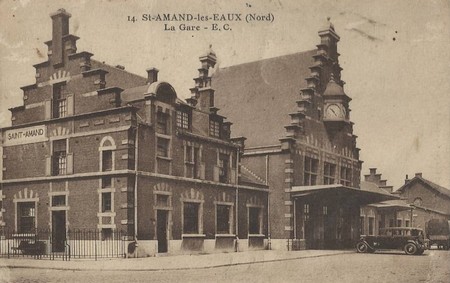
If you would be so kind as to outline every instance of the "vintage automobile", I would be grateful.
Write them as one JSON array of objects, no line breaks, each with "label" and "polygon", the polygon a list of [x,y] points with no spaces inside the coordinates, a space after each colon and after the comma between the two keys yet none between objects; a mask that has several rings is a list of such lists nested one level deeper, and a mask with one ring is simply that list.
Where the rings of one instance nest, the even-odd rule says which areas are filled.
[{"label": "vintage automobile", "polygon": [[359,242],[357,243],[356,248],[358,253],[372,253],[377,250],[394,249],[399,249],[404,250],[405,253],[409,255],[419,255],[423,254],[427,246],[423,230],[418,228],[404,227],[392,227],[388,228],[382,228],[378,236],[370,236],[362,235]]}]

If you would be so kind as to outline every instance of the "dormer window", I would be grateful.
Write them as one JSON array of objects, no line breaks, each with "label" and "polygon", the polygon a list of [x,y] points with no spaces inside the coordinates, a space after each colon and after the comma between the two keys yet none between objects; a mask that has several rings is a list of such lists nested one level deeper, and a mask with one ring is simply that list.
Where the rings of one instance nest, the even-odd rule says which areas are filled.
[{"label": "dormer window", "polygon": [[190,116],[188,112],[180,110],[178,110],[177,113],[177,127],[183,129],[189,129],[190,127]]},{"label": "dormer window", "polygon": [[210,126],[209,133],[210,131],[210,136],[220,138],[220,130],[221,126],[219,121],[211,120],[210,121]]}]

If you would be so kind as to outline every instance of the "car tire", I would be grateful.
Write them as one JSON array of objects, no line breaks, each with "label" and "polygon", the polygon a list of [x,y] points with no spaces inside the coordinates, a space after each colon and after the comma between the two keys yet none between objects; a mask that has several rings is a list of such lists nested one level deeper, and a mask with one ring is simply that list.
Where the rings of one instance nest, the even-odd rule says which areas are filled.
[{"label": "car tire", "polygon": [[367,253],[369,249],[368,245],[364,242],[359,242],[358,244],[357,242],[356,248],[358,253]]},{"label": "car tire", "polygon": [[413,255],[417,253],[418,249],[416,245],[412,243],[407,243],[404,248],[405,253],[409,255]]}]

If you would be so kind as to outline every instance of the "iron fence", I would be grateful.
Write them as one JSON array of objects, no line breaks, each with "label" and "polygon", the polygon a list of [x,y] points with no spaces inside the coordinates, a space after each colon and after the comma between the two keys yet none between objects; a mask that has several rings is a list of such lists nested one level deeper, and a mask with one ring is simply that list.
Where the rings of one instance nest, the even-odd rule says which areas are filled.
[{"label": "iron fence", "polygon": [[50,230],[38,229],[25,233],[20,233],[16,231],[4,228],[0,228],[0,257],[30,257],[39,259],[43,258],[69,260],[72,258],[90,258],[94,259],[101,258],[126,257],[127,247],[130,242],[125,231],[109,230],[105,233],[105,230],[93,230],[83,229],[69,230],[64,233],[59,232],[55,233]]}]

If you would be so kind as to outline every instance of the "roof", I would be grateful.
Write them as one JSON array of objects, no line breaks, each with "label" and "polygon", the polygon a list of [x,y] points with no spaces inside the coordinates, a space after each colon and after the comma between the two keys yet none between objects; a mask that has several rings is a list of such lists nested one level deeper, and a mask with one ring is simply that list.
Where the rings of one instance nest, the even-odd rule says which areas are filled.
[{"label": "roof", "polygon": [[381,202],[372,204],[369,205],[375,207],[378,209],[389,209],[404,210],[408,210],[413,208],[409,205],[403,200],[389,200]]},{"label": "roof", "polygon": [[108,72],[106,75],[106,79],[107,87],[116,86],[124,89],[131,88],[137,86],[146,84],[147,79],[143,77],[129,72],[109,65],[99,61],[91,59],[91,69],[102,69]]},{"label": "roof", "polygon": [[328,83],[323,95],[324,96],[344,96],[346,95],[344,91],[342,86],[335,82],[333,77],[333,75]]},{"label": "roof", "polygon": [[422,182],[423,183],[429,187],[431,189],[437,191],[437,192],[450,198],[450,190],[432,182],[423,178],[424,177],[418,176],[416,176],[408,182],[406,183],[395,192],[393,193],[397,193],[397,194],[402,192],[411,184],[416,181]]},{"label": "roof", "polygon": [[251,62],[219,69],[213,74],[212,86],[215,90],[215,106],[219,108],[221,114],[227,117],[229,121],[234,122],[232,130],[233,136],[246,136],[246,147],[275,144],[279,144],[279,139],[286,135],[284,126],[289,125],[291,121],[289,114],[297,111],[296,101],[300,99],[300,90],[307,87],[305,79],[310,75],[310,67],[314,62],[313,56],[317,50],[311,50],[303,52]]},{"label": "roof", "polygon": [[362,205],[366,204],[375,203],[383,201],[399,199],[395,196],[386,192],[379,191],[375,191],[368,189],[363,189],[348,187],[341,184],[332,184],[330,185],[324,185],[302,186],[293,186],[291,190],[291,197],[302,197],[312,195],[325,194],[329,197],[332,197],[333,193],[335,195],[344,197],[346,199],[350,198],[355,199]]}]

